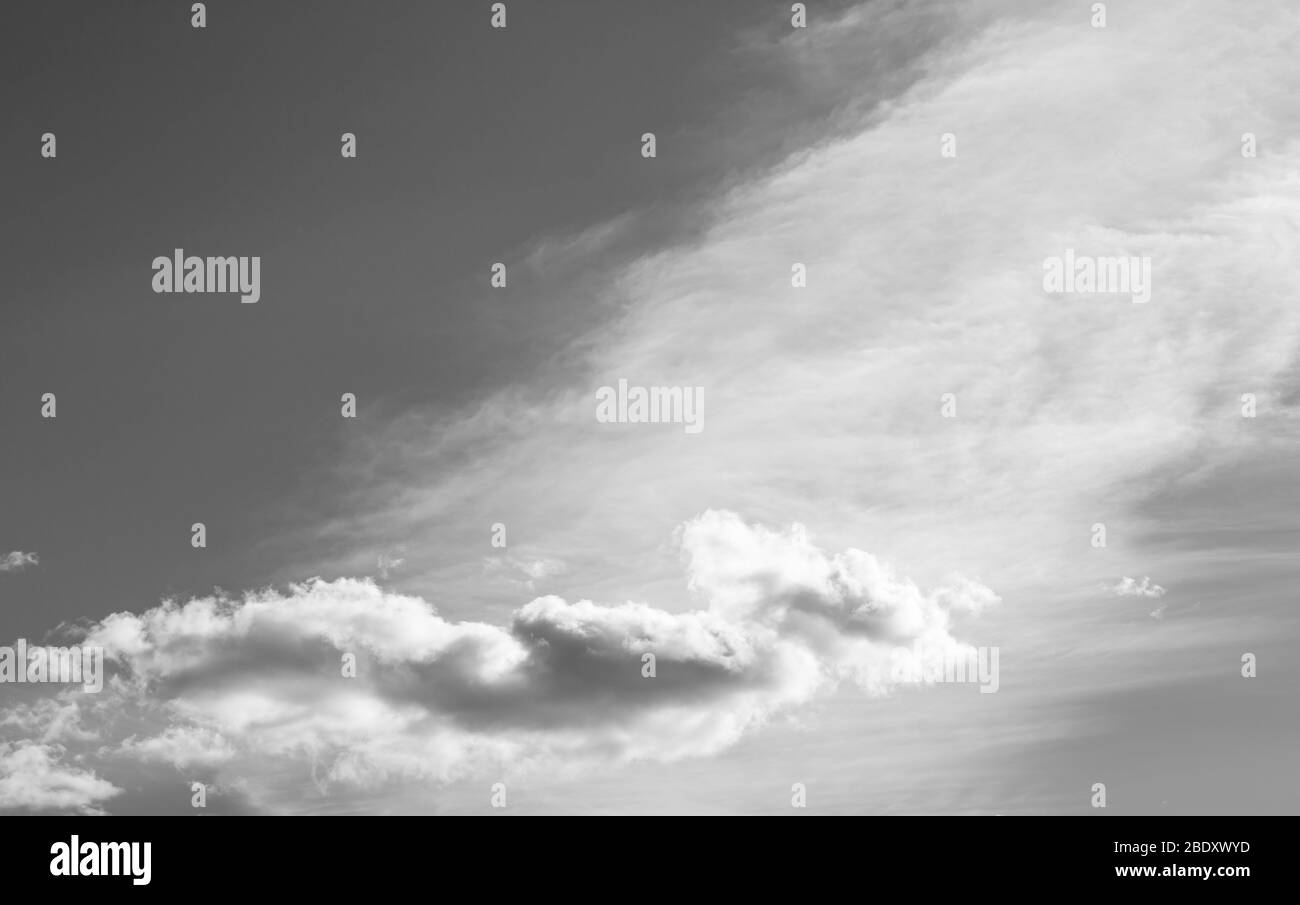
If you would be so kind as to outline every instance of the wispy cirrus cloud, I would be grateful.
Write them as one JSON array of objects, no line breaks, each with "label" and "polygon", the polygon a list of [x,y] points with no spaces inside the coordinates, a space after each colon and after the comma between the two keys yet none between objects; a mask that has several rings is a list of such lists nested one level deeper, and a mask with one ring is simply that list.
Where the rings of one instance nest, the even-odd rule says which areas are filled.
[{"label": "wispy cirrus cloud", "polygon": [[[408,586],[473,602],[476,613],[514,607],[482,586],[480,570],[489,521],[528,526],[530,543],[563,557],[568,571],[550,581],[619,600],[674,588],[678,576],[663,534],[704,503],[771,523],[803,522],[838,547],[859,545],[906,562],[926,582],[954,568],[978,575],[1005,595],[1003,647],[1017,652],[1023,691],[998,696],[998,706],[1017,706],[1016,729],[1057,730],[1046,699],[1170,680],[1176,670],[1219,669],[1210,659],[1159,655],[1250,642],[1278,612],[1275,600],[1246,615],[1223,602],[1157,626],[1166,610],[1134,629],[1094,589],[1140,567],[1183,590],[1206,580],[1193,559],[1211,554],[1254,588],[1241,556],[1263,523],[1274,537],[1294,524],[1293,509],[1270,499],[1244,519],[1218,484],[1230,470],[1287,461],[1298,441],[1294,385],[1300,315],[1290,300],[1300,275],[1299,101],[1274,88],[1292,78],[1293,57],[1232,2],[1201,0],[1178,7],[1134,6],[1096,30],[1073,2],[990,9],[986,27],[926,45],[887,92],[872,82],[779,164],[728,183],[691,212],[689,240],[642,253],[607,276],[595,297],[600,313],[557,365],[458,411],[413,411],[353,449],[346,470],[360,479],[348,509],[302,540],[310,570],[340,566],[311,559],[310,547],[359,537],[411,541]],[[781,61],[814,87],[858,71],[866,40],[917,48],[910,13],[863,3],[823,32],[814,27],[781,43]],[[700,436],[595,423],[593,391],[622,376],[646,384],[705,386],[708,427]],[[1068,249],[1095,256],[1137,254],[1153,261],[1150,301],[1045,293],[1041,262]],[[1168,488],[1209,497],[1198,530],[1143,503]],[[1300,29],[1300,12],[1278,3],[1250,6],[1288,35]],[[1245,131],[1269,138],[1256,158],[1241,155]],[[1153,600],[1161,586],[1133,579],[1123,590]],[[1258,397],[1258,419],[1241,417],[1244,392]],[[583,271],[581,246],[567,246],[564,265]],[[1094,524],[1108,527],[1107,546],[1088,545]],[[791,286],[790,266],[806,265],[807,287]],[[943,135],[955,135],[957,157],[940,157]],[[940,416],[943,394],[955,397],[955,418]],[[1104,674],[1088,665],[1103,654],[1116,665]],[[1179,538],[1153,548],[1158,532]]]},{"label": "wispy cirrus cloud", "polygon": [[[1297,278],[1294,223],[1300,212],[1294,101],[1269,89],[1293,66],[1286,54],[1259,34],[1219,28],[1236,19],[1230,4],[1204,0],[1171,17],[1146,7],[1094,31],[1073,4],[1057,3],[998,18],[960,40],[926,47],[927,64],[868,109],[847,106],[800,151],[705,200],[690,241],[644,253],[609,277],[597,298],[620,316],[597,319],[557,366],[459,411],[412,411],[351,449],[345,471],[358,477],[356,495],[301,542],[306,570],[348,574],[348,563],[313,558],[310,548],[358,537],[410,544],[406,585],[504,607],[478,580],[488,519],[530,526],[535,541],[567,562],[567,579],[618,597],[673,581],[673,563],[660,538],[687,514],[709,504],[770,522],[802,521],[845,546],[862,537],[923,569],[979,571],[996,584],[1051,583],[1066,571],[1093,585],[1114,569],[1076,555],[1078,541],[1099,520],[1112,526],[1111,550],[1149,529],[1129,489],[1156,473],[1201,481],[1218,467],[1295,441],[1294,406],[1284,403],[1300,322],[1287,294]],[[595,423],[593,392],[621,375],[642,382],[706,387],[709,428],[697,437]],[[1139,252],[1153,260],[1153,297],[1146,305],[1044,293],[1041,262],[1068,247],[1095,254]],[[915,25],[901,13],[881,18],[866,4],[836,21],[822,47],[815,27],[782,47],[784,64],[821,73],[853,62],[853,35]],[[1234,103],[1249,91],[1254,128],[1270,133],[1273,152],[1245,160]],[[1269,413],[1266,430],[1241,430],[1238,387],[1254,386]],[[1115,103],[1116,85],[1141,85],[1139,103]],[[940,136],[957,137],[958,157],[940,157]],[[794,261],[808,267],[806,288],[789,284]],[[940,418],[940,398],[955,397],[956,417]],[[1240,43],[1227,53],[1205,35]],[[1270,8],[1294,30],[1294,12]],[[1125,154],[1112,154],[1115,136],[1125,136]]]}]

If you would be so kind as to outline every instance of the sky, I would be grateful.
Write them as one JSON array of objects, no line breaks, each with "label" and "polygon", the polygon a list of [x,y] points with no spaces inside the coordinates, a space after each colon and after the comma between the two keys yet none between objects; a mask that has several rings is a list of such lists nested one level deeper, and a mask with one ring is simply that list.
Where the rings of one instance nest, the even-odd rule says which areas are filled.
[{"label": "sky", "polygon": [[[493,29],[488,4],[208,3],[206,28],[192,28],[186,4],[22,3],[3,37],[0,240],[8,276],[0,316],[0,643],[79,643],[105,651],[105,688],[0,683],[0,812],[194,814],[193,782],[209,790],[205,813],[1259,814],[1300,811],[1296,580],[1300,177],[1299,8],[1281,0],[1108,2],[1103,28],[1079,1],[807,3],[807,28],[792,28],[790,3],[508,3],[507,28]],[[153,293],[151,261],[178,248],[197,255],[260,255],[261,297]],[[700,388],[703,426],[598,421],[597,391],[619,383]],[[1047,291],[1044,262],[1066,255],[1148,259],[1151,297]],[[889,664],[914,645],[941,652],[999,651],[998,687],[899,681]],[[356,134],[357,157],[340,156],[341,133]],[[356,394],[356,418],[341,417],[341,394]]]}]

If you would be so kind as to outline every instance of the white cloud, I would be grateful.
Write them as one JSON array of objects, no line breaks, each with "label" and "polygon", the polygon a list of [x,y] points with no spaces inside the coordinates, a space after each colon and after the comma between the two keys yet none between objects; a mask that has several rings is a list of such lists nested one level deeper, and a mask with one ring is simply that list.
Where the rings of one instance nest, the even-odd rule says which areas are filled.
[{"label": "white cloud", "polygon": [[[205,767],[234,776],[270,776],[287,761],[326,790],[338,783],[366,788],[399,778],[444,781],[478,770],[562,764],[565,769],[638,759],[667,760],[713,754],[734,743],[743,733],[849,680],[873,695],[890,690],[891,653],[917,640],[932,649],[967,650],[952,634],[952,619],[997,602],[992,590],[970,581],[926,593],[863,551],[825,555],[798,525],[782,532],[748,525],[732,513],[709,511],[685,524],[678,533],[691,588],[704,606],[677,613],[640,603],[608,605],[544,595],[519,608],[507,625],[447,621],[422,599],[388,592],[368,580],[312,580],[282,593],[266,589],[235,599],[213,597],[165,603],[139,614],[117,612],[89,629],[84,643],[101,645],[119,671],[98,700],[79,705],[78,731],[96,731],[103,770],[122,760]],[[39,712],[29,708],[9,719],[29,733]],[[357,677],[344,678],[339,665],[347,652],[357,656]],[[641,675],[646,652],[656,657],[656,676]]]},{"label": "white cloud", "polygon": [[0,572],[19,571],[29,566],[39,564],[39,558],[36,553],[25,553],[21,551],[12,551],[0,557]]},{"label": "white cloud", "polygon": [[[668,527],[707,506],[740,511],[769,522],[801,521],[844,546],[865,535],[930,581],[949,567],[979,573],[997,585],[1055,582],[1097,565],[1072,554],[1107,492],[1198,456],[1211,468],[1286,432],[1287,411],[1274,404],[1267,430],[1238,430],[1237,386],[1272,392],[1292,373],[1300,311],[1290,300],[1300,272],[1293,222],[1300,216],[1300,190],[1287,180],[1300,145],[1300,100],[1275,90],[1295,64],[1263,31],[1222,30],[1232,5],[1205,0],[1173,14],[1152,4],[1133,10],[1101,40],[1066,4],[1046,4],[999,19],[964,41],[935,47],[915,82],[887,101],[835,121],[827,134],[774,167],[703,200],[689,240],[646,253],[613,275],[598,297],[621,312],[576,339],[561,368],[489,396],[461,413],[412,414],[357,454],[356,475],[395,475],[392,487],[368,486],[360,511],[330,524],[322,548],[354,535],[410,543],[410,575],[440,593],[480,594],[477,570],[444,565],[481,560],[481,538],[460,528],[487,510],[508,524],[530,524],[540,547],[563,557],[570,577],[619,600],[674,578],[661,541]],[[690,438],[649,425],[614,431],[594,420],[594,390],[620,376],[645,382],[704,386],[709,409],[705,433]],[[1145,306],[1117,298],[1045,295],[1041,261],[1068,248],[1094,255],[1137,253],[1153,259],[1153,297]],[[781,58],[816,73],[839,72],[886,23],[866,4],[837,24],[832,44],[800,50],[816,33],[794,39]],[[1240,158],[1240,103],[1245,96],[1271,150],[1255,159]],[[789,267],[796,260],[808,265],[808,287],[792,290]],[[956,133],[959,157],[940,158],[939,135]],[[1280,28],[1294,30],[1300,11],[1273,7]],[[1146,527],[1122,504],[1108,518],[1130,517],[1129,538]],[[939,417],[939,397],[957,396],[957,418]]]},{"label": "white cloud", "polygon": [[530,590],[534,590],[538,582],[546,578],[563,574],[567,570],[564,562],[558,559],[545,557],[518,557],[511,555],[500,555],[484,559],[484,568],[489,574],[501,576],[510,584]]},{"label": "white cloud", "polygon": [[[954,639],[951,622],[995,599],[985,586],[935,577],[956,567],[1021,591],[1008,643],[1053,670],[1061,637],[1088,653],[1120,643],[1091,613],[1107,560],[1086,546],[1089,524],[1111,522],[1111,552],[1140,542],[1147,527],[1129,490],[1154,474],[1201,475],[1271,443],[1289,454],[1296,421],[1283,393],[1294,373],[1300,212],[1300,99],[1275,89],[1294,72],[1293,53],[1273,36],[1296,31],[1300,9],[1271,4],[1268,29],[1240,26],[1239,3],[1199,0],[1171,12],[1157,3],[1134,6],[1099,39],[1071,3],[1024,5],[968,40],[934,46],[907,90],[862,104],[779,166],[703,200],[688,240],[644,255],[587,294],[621,315],[577,337],[561,368],[487,397],[461,413],[411,414],[364,443],[354,462],[362,505],[306,541],[332,552],[342,538],[365,538],[364,571],[377,550],[407,545],[407,576],[423,580],[448,612],[481,591],[484,513],[531,530],[539,548],[563,555],[566,579],[597,599],[671,601],[679,580],[661,540],[683,517],[711,505],[772,522],[804,521],[835,550],[856,543],[908,564],[914,583],[866,553],[822,554],[801,530],[768,532],[714,512],[682,530],[690,584],[705,606],[684,612],[547,596],[485,622],[448,621],[423,601],[348,579],[113,616],[95,630],[144,684],[109,691],[142,706],[146,739],[178,726],[220,732],[236,752],[225,768],[252,776],[271,758],[309,758],[321,783],[372,783],[408,773],[446,780],[475,764],[679,757],[712,752],[846,677],[880,691],[879,648],[892,639]],[[612,377],[705,386],[710,409],[706,433],[602,429],[592,418],[593,391]],[[1040,262],[1064,250],[1151,256],[1154,284],[1151,302],[1043,295]],[[870,35],[891,33],[866,4],[835,26],[835,57],[810,28],[782,57],[821,85],[838,84]],[[581,269],[634,230],[626,217],[564,245],[542,244],[530,264]],[[1073,671],[1080,695],[1107,683],[1133,687],[1155,641],[1129,638],[1127,669]],[[1174,620],[1158,643],[1191,645],[1230,625]],[[651,642],[667,651],[656,680],[640,680],[636,654]],[[1234,406],[1243,388],[1259,394],[1269,418],[1245,425]],[[1267,138],[1257,160],[1238,155],[1243,123]],[[338,651],[355,648],[362,668],[356,681],[337,678]],[[1125,577],[1111,591],[1157,599],[1164,588]],[[789,287],[789,263],[808,264],[808,288]],[[960,156],[940,159],[938,135],[955,132]],[[938,397],[955,393],[959,417],[939,418]],[[1036,694],[1064,683],[1059,669],[1046,681],[1023,680]],[[392,476],[392,486],[365,485],[367,475]]]},{"label": "white cloud", "polygon": [[195,726],[173,726],[158,735],[143,739],[129,737],[122,742],[116,753],[146,761],[161,761],[180,768],[195,766],[215,766],[230,760],[235,756],[235,750],[218,732]]},{"label": "white cloud", "polygon": [[95,734],[85,729],[81,724],[82,711],[76,700],[77,692],[64,692],[53,697],[41,698],[25,703],[16,703],[0,712],[0,730],[8,729],[10,734],[20,734],[45,743],[58,742],[63,740],[86,741],[95,739]]},{"label": "white cloud", "polygon": [[405,559],[395,555],[384,553],[379,556],[377,560],[377,570],[380,577],[384,579],[389,578],[391,572],[399,568],[405,563]]},{"label": "white cloud", "polygon": [[62,763],[63,746],[21,741],[16,743],[0,742],[0,809],[24,809],[36,811],[71,811],[88,814],[101,813],[100,804],[123,791],[92,772]]},{"label": "white cloud", "polygon": [[1166,593],[1166,589],[1159,585],[1151,582],[1149,578],[1144,576],[1140,581],[1124,575],[1115,585],[1106,588],[1117,596],[1126,597],[1153,598],[1160,598]]},{"label": "white cloud", "polygon": [[[1016,4],[1012,16],[982,15],[990,5],[935,9],[988,22],[909,61],[907,87],[883,96],[875,79],[852,80],[870,43],[900,36],[878,5],[861,5],[825,43],[813,29],[791,40],[781,58],[815,86],[863,85],[822,132],[770,171],[732,180],[693,210],[680,242],[647,252],[574,299],[592,298],[590,332],[577,335],[558,365],[456,411],[411,412],[379,437],[365,437],[350,466],[360,503],[301,544],[332,552],[358,536],[368,544],[408,544],[410,583],[449,612],[505,620],[512,585],[482,581],[486,512],[568,566],[544,588],[566,599],[671,601],[681,583],[665,533],[704,507],[736,511],[769,524],[804,523],[833,550],[856,545],[902,563],[920,588],[947,583],[950,569],[978,576],[1008,598],[997,641],[1017,658],[1016,686],[1005,696],[1017,731],[1071,731],[1069,720],[1043,721],[1098,690],[1169,681],[1173,657],[1151,658],[1151,645],[1183,650],[1221,637],[1228,623],[1207,618],[1170,621],[1129,641],[1111,669],[1062,670],[1060,658],[1115,650],[1115,610],[1094,589],[1115,581],[1115,553],[1189,587],[1187,555],[1143,542],[1168,526],[1141,509],[1148,496],[1175,482],[1180,492],[1229,463],[1269,450],[1291,455],[1297,421],[1284,392],[1294,376],[1300,217],[1300,98],[1275,89],[1294,72],[1294,57],[1264,29],[1244,28],[1232,2],[1197,0],[1172,11],[1158,4],[1137,5],[1098,38],[1071,3]],[[875,593],[894,604],[875,629],[908,631],[925,624],[928,594],[841,553],[842,576],[793,543],[771,552],[758,531],[738,542],[781,564],[728,581],[728,557],[699,546],[697,584],[727,623],[778,619],[788,650],[811,653],[815,670],[787,659],[785,676],[823,674],[855,637],[836,598],[872,571]],[[707,430],[693,438],[645,424],[612,431],[594,421],[594,390],[614,379],[706,387]],[[1044,294],[1041,261],[1069,248],[1088,255],[1138,254],[1153,260],[1151,301]],[[811,595],[823,612],[750,610],[757,586]],[[1296,31],[1300,9],[1273,3],[1267,17],[1279,34]],[[1243,422],[1236,405],[1243,391],[1258,392],[1267,418]],[[1244,128],[1269,137],[1258,159],[1239,156]],[[1103,520],[1111,531],[1108,551],[1089,548],[1089,526]],[[650,735],[663,753],[678,750],[672,728]],[[564,267],[583,272],[583,246],[565,248]],[[939,135],[955,133],[959,157],[940,158]],[[792,262],[808,265],[807,288],[789,286]],[[942,393],[956,394],[957,418],[939,417]],[[953,592],[953,602],[978,610],[979,596]],[[338,562],[307,562],[301,572],[339,570]],[[728,713],[756,713],[742,692]],[[599,271],[607,256],[595,245],[586,266]],[[726,550],[725,525],[709,540]],[[556,604],[551,619],[578,620]],[[1214,543],[1214,526],[1194,541]]]}]

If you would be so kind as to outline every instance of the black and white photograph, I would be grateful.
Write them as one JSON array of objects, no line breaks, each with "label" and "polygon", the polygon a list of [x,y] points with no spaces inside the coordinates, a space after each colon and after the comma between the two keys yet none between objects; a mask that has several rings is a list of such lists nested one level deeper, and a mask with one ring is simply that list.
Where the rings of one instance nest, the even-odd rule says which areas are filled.
[{"label": "black and white photograph", "polygon": [[[1112,829],[1080,862],[1113,884],[1240,889],[1251,873],[1254,819],[1300,815],[1300,7],[1296,0],[209,0],[9,0],[0,19],[0,813],[48,834],[21,873],[131,887],[164,877],[164,837],[185,838],[184,818],[227,817],[220,834],[271,833],[262,817],[371,817],[364,835],[405,832],[413,816],[859,817],[848,836],[915,832],[873,818],[926,818],[925,833],[1066,832],[1087,817],[1159,818],[1159,834]],[[1233,818],[1231,832],[1178,833],[1179,820]]]}]

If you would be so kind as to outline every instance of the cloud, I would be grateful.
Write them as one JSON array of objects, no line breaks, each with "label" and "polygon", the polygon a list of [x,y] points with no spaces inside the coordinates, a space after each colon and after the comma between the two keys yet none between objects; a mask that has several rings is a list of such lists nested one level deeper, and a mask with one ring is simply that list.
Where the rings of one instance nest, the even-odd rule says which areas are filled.
[{"label": "cloud", "polygon": [[1151,583],[1149,577],[1143,577],[1141,581],[1125,576],[1113,586],[1108,586],[1106,589],[1121,597],[1160,598],[1166,593],[1166,589],[1157,584]]},{"label": "cloud", "polygon": [[[911,47],[879,4],[860,4],[822,44],[814,29],[791,40],[781,58],[815,87],[846,84],[871,96],[837,105],[825,128],[779,164],[703,197],[685,238],[607,270],[608,251],[639,235],[633,214],[565,243],[543,242],[529,264],[601,275],[570,300],[592,324],[554,364],[459,411],[415,411],[361,438],[345,464],[352,493],[300,538],[296,574],[352,575],[371,568],[375,550],[407,545],[403,574],[448,612],[471,612],[485,622],[449,620],[424,601],[346,578],[112,616],[94,629],[119,652],[124,673],[76,723],[111,740],[162,738],[175,729],[218,732],[235,753],[220,770],[281,783],[272,763],[309,764],[322,789],[415,776],[439,781],[498,764],[583,763],[705,755],[846,680],[883,693],[880,651],[908,639],[957,644],[953,626],[996,600],[984,585],[935,577],[954,567],[978,574],[1017,604],[1007,635],[1029,672],[1010,729],[1044,728],[1033,708],[1066,685],[1168,681],[1170,660],[1153,665],[1150,637],[1125,636],[1127,658],[1114,669],[1060,672],[1061,638],[1087,656],[1120,643],[1093,589],[1114,575],[1082,546],[1094,521],[1122,525],[1111,544],[1141,546],[1152,528],[1139,508],[1153,476],[1186,485],[1255,454],[1294,459],[1298,261],[1300,99],[1274,89],[1294,72],[1293,54],[1271,36],[1296,30],[1300,9],[1270,5],[1271,30],[1242,27],[1233,2],[1204,0],[1177,9],[1135,5],[1099,39],[1072,3],[1020,4],[1006,17],[961,4],[959,14],[989,26],[926,45],[891,91],[841,74],[873,57],[862,46]],[[531,529],[539,549],[563,555],[567,580],[598,600],[670,600],[679,578],[662,538],[686,515],[708,505],[776,523],[800,520],[837,550],[855,543],[910,565],[906,579],[866,552],[822,553],[802,530],[768,531],[714,511],[680,530],[689,586],[703,606],[686,611],[549,596],[482,605],[483,514]],[[697,437],[650,429],[609,430],[592,418],[594,388],[622,375],[646,383],[706,386],[709,428]],[[1064,251],[1151,256],[1154,286],[1150,302],[1045,295],[1040,263]],[[1219,622],[1175,619],[1150,635],[1184,649],[1242,628],[1236,612]],[[912,719],[906,729],[926,755],[945,745],[954,722]],[[1157,599],[1164,588],[1126,577],[1108,591]],[[1243,422],[1236,405],[1241,391],[1258,392],[1265,418]],[[1263,136],[1259,158],[1240,157],[1238,139],[1246,127]],[[1188,581],[1159,550],[1140,549],[1141,561]],[[358,653],[358,678],[340,679],[337,659],[345,649]],[[940,158],[939,135],[955,133],[960,156]],[[809,285],[793,290],[788,266],[806,263]],[[957,418],[938,417],[942,393],[956,394]],[[658,656],[656,679],[640,678],[642,652]],[[982,712],[963,727],[986,736]],[[957,759],[935,774],[953,782]],[[1220,545],[1209,532],[1186,543]],[[352,546],[357,568],[335,554]],[[1224,562],[1248,562],[1229,545]],[[124,760],[141,753],[117,740]]]},{"label": "cloud", "polygon": [[34,701],[14,703],[0,713],[0,734],[20,735],[47,743],[69,740],[80,741],[93,741],[97,736],[80,725],[82,712],[75,697],[65,693],[54,697],[40,698]]},{"label": "cloud", "polygon": [[[505,523],[537,526],[531,538],[569,564],[568,576],[617,600],[671,579],[671,560],[658,554],[667,529],[707,505],[771,521],[799,520],[841,546],[880,530],[878,547],[916,568],[977,570],[1000,587],[1037,582],[1036,592],[1096,564],[1073,556],[1073,538],[1099,519],[1096,501],[1153,473],[1176,473],[1193,456],[1212,468],[1286,439],[1296,423],[1278,388],[1293,377],[1300,317],[1289,290],[1300,277],[1294,223],[1300,215],[1300,187],[1294,181],[1300,101],[1273,88],[1295,65],[1264,33],[1220,28],[1234,7],[1206,0],[1173,15],[1150,4],[1099,34],[1067,3],[1035,4],[931,46],[885,98],[875,83],[851,81],[872,103],[844,106],[796,154],[704,197],[684,241],[645,250],[589,295],[619,316],[595,317],[556,366],[455,410],[413,411],[345,456],[355,492],[340,515],[313,523],[300,575],[338,566],[311,558],[359,538],[412,544],[407,575],[430,594],[482,595],[480,571],[446,564],[480,561],[482,536],[462,529],[488,511]],[[613,429],[594,420],[594,391],[621,376],[646,384],[704,386],[709,408],[706,430],[693,438],[647,425]],[[864,40],[910,48],[919,39],[878,4],[863,4],[836,22],[828,44],[812,31],[792,38],[780,59],[832,83],[860,57]],[[1069,248],[1091,255],[1136,254],[1152,258],[1154,295],[1146,305],[1112,297],[1049,295],[1042,289],[1042,261]],[[1240,157],[1240,104],[1245,97],[1271,151],[1251,160]],[[1237,386],[1274,401],[1258,430],[1240,430]],[[561,256],[576,269],[598,269],[601,255],[578,247]],[[995,13],[943,5],[923,18]],[[957,135],[958,157],[941,158],[939,135]],[[790,287],[793,262],[808,266],[807,287]],[[1295,29],[1299,12],[1273,8],[1282,29]],[[956,418],[939,417],[939,399],[956,396]],[[1134,507],[1110,506],[1112,522]],[[1134,102],[1115,102],[1132,85]]]},{"label": "cloud", "polygon": [[386,553],[381,553],[377,559],[377,571],[381,578],[388,579],[391,572],[401,567],[405,562],[404,558],[394,555]]},{"label": "cloud", "polygon": [[12,551],[0,557],[0,572],[20,571],[28,566],[33,566],[39,564],[39,556],[35,553],[26,553],[19,551]]},{"label": "cloud", "polygon": [[[748,524],[731,512],[706,511],[677,532],[691,591],[701,606],[676,613],[638,602],[607,605],[543,595],[518,608],[505,625],[446,621],[423,599],[388,592],[367,579],[318,579],[276,590],[166,602],[142,613],[116,612],[88,629],[84,644],[102,645],[115,671],[101,696],[64,693],[47,718],[75,705],[78,717],[61,716],[69,746],[92,732],[96,762],[110,777],[114,765],[148,762],[207,767],[220,776],[271,777],[296,764],[299,783],[367,788],[397,779],[439,783],[480,771],[561,765],[568,770],[641,759],[668,761],[717,753],[753,729],[848,681],[875,696],[893,688],[890,670],[899,648],[921,640],[927,650],[970,651],[952,635],[954,620],[980,612],[998,599],[988,587],[963,579],[926,593],[863,550],[825,555],[799,525],[780,531]],[[27,707],[1,719],[31,733],[45,710]],[[341,674],[345,654],[356,656],[356,677]],[[642,675],[646,654],[654,654],[654,677]]]},{"label": "cloud", "polygon": [[135,757],[143,761],[157,761],[167,763],[179,768],[184,768],[197,765],[212,766],[226,762],[236,756],[233,747],[218,733],[210,729],[194,726],[172,726],[159,735],[143,739],[130,737],[123,741],[117,750],[119,754]]},{"label": "cloud", "polygon": [[504,577],[507,582],[531,591],[535,588],[537,582],[549,577],[563,574],[566,570],[565,562],[557,559],[545,557],[530,557],[522,558],[510,555],[501,555],[484,559],[484,568],[487,573]]},{"label": "cloud", "polygon": [[[1297,310],[1300,98],[1274,89],[1294,72],[1294,58],[1264,30],[1239,27],[1232,3],[1206,0],[1180,6],[1136,5],[1099,37],[1072,3],[1016,4],[1010,15],[984,15],[989,5],[938,4],[925,16],[985,21],[956,31],[894,27],[900,11],[862,3],[825,40],[814,28],[789,40],[780,57],[821,102],[828,84],[850,94],[790,156],[763,172],[738,166],[684,221],[673,242],[609,267],[605,248],[570,246],[555,257],[567,269],[609,277],[568,296],[587,317],[555,364],[457,410],[418,410],[357,442],[342,466],[355,493],[304,531],[297,574],[350,574],[334,551],[409,543],[408,584],[445,609],[502,624],[517,605],[509,582],[483,582],[485,522],[527,525],[529,540],[569,567],[544,590],[605,600],[670,600],[680,578],[662,538],[687,515],[710,505],[773,524],[801,521],[833,550],[858,545],[900,563],[926,588],[954,569],[978,575],[1009,599],[997,639],[1017,659],[1017,690],[995,697],[1013,731],[1070,732],[1079,727],[1043,718],[1096,688],[1168,681],[1176,658],[1151,655],[1212,645],[1241,623],[1205,617],[1168,620],[1128,639],[1110,670],[1061,670],[1063,655],[1083,664],[1114,647],[1126,611],[1095,593],[1120,567],[1085,545],[1092,523],[1108,523],[1111,549],[1188,588],[1191,568],[1242,568],[1241,502],[1228,493],[1205,530],[1189,533],[1180,506],[1152,515],[1143,502],[1165,484],[1185,489],[1254,456],[1294,460]],[[727,581],[727,559],[697,555],[696,591],[711,591],[726,624],[771,617],[746,611],[758,588],[786,596],[781,627],[825,669],[858,626],[825,602],[839,585],[825,572],[805,599],[785,585],[807,567],[797,546],[780,550],[781,569]],[[594,423],[593,392],[621,376],[647,384],[704,386],[710,411],[702,435]],[[1133,254],[1152,258],[1152,300],[1050,295],[1042,291],[1042,261],[1069,248],[1088,255]],[[908,710],[909,764],[942,748],[954,722],[947,713],[925,734],[938,695]],[[936,35],[885,90],[863,70],[863,46],[915,49],[918,34]],[[879,632],[907,624],[911,591],[900,581],[893,612],[876,618]],[[1268,16],[1280,33],[1296,30],[1300,10],[1273,3]],[[1243,129],[1269,137],[1257,159],[1239,155]],[[1239,394],[1257,391],[1265,417],[1241,419]],[[857,705],[836,699],[841,725],[855,725]],[[790,286],[791,263],[808,266],[807,287]],[[941,158],[939,139],[955,133],[959,156]],[[937,774],[948,780],[967,767],[954,755]],[[939,398],[955,394],[956,418],[940,417]],[[988,732],[983,715],[963,717],[970,732]],[[1279,529],[1294,523],[1284,505],[1273,516]],[[761,534],[744,539],[766,561]],[[710,687],[730,688],[714,663]],[[1219,544],[1219,558],[1207,567],[1201,553]]]},{"label": "cloud", "polygon": [[0,809],[53,810],[90,814],[103,813],[98,804],[121,793],[121,789],[89,771],[63,764],[64,747],[20,740],[16,743],[0,742]]}]

